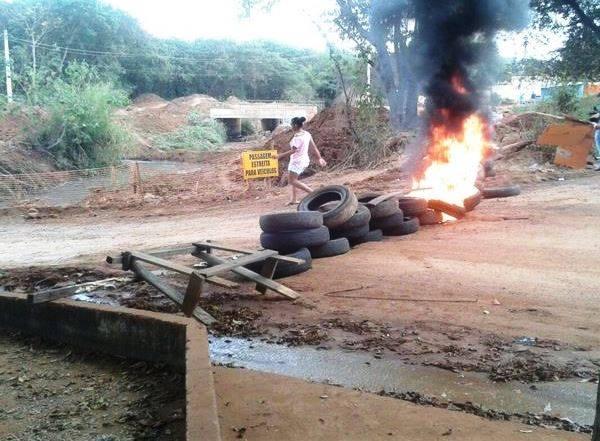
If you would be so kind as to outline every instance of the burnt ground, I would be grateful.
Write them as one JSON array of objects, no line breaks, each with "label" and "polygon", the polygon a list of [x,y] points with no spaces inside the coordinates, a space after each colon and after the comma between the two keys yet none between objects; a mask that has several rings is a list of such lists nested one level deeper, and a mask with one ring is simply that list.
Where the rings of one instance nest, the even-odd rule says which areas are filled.
[{"label": "burnt ground", "polygon": [[185,439],[185,393],[184,376],[161,366],[125,360],[83,352],[2,330],[0,334],[0,439],[8,441],[31,440],[107,441],[116,440],[155,440],[172,441]]}]

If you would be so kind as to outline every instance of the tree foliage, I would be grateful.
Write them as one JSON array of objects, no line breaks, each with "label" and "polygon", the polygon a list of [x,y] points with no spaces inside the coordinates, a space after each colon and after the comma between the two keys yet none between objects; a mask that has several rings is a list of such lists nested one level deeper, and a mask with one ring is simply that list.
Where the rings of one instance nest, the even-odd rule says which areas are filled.
[{"label": "tree foliage", "polygon": [[566,40],[564,46],[557,52],[556,57],[547,64],[548,68],[554,76],[572,80],[598,80],[600,76],[600,3],[596,0],[531,0],[531,6],[535,12],[535,24],[538,28],[547,29],[566,34]]},{"label": "tree foliage", "polygon": [[0,22],[9,30],[15,83],[18,91],[31,102],[36,103],[38,91],[44,88],[46,83],[62,76],[67,65],[74,61],[83,61],[95,67],[100,76],[108,80],[117,81],[134,95],[152,92],[168,98],[203,92],[221,99],[233,95],[243,99],[282,100],[331,99],[332,89],[336,87],[334,71],[327,55],[267,42],[257,42],[238,44],[228,41],[201,40],[190,42],[154,38],[143,31],[135,19],[99,0],[16,0],[10,3],[0,1]]},{"label": "tree foliage", "polygon": [[110,83],[102,81],[99,77],[96,69],[86,64],[72,62],[67,65],[63,78],[56,80],[41,93],[39,99],[44,110],[33,115],[31,127],[27,132],[30,147],[52,157],[59,168],[81,168],[98,167],[112,164],[121,159],[126,150],[128,136],[124,129],[113,122],[114,108],[126,105],[128,100],[125,94]]}]

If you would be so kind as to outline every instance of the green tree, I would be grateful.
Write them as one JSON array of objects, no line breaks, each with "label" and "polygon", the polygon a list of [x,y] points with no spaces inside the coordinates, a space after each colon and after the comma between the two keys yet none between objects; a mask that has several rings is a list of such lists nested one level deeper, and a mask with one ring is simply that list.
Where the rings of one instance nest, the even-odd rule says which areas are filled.
[{"label": "green tree", "polygon": [[566,34],[566,40],[564,46],[558,50],[556,57],[547,64],[554,76],[566,79],[581,80],[585,79],[596,80],[600,77],[600,3],[596,0],[531,0],[531,6],[535,14],[534,24],[541,29],[547,29]]}]

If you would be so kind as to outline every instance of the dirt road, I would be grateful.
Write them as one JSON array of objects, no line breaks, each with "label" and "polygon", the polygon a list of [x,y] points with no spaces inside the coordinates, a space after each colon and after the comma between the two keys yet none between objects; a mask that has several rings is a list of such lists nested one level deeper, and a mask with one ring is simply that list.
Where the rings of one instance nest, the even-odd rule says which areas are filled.
[{"label": "dirt road", "polygon": [[[544,381],[575,377],[594,378],[600,358],[600,307],[597,302],[600,253],[600,200],[596,196],[600,188],[600,175],[570,181],[541,183],[526,188],[520,197],[485,201],[467,218],[457,223],[423,228],[418,234],[362,245],[345,256],[315,261],[313,270],[285,281],[303,295],[300,303],[282,301],[274,296],[257,297],[249,285],[240,292],[223,294],[223,290],[215,290],[205,303],[224,325],[216,333],[239,336],[260,335],[268,341],[372,353],[375,358],[398,359],[411,364],[434,366],[458,372],[471,370],[487,374],[493,381]],[[5,217],[0,226],[0,269],[32,265],[88,263],[98,264],[106,253],[131,248],[151,248],[208,238],[248,247],[258,245],[258,215],[283,208],[287,195],[287,190],[275,190],[262,196],[209,207],[159,207],[148,211],[98,212],[94,218],[82,213],[69,218],[29,221]],[[314,185],[328,178],[364,189],[373,181],[364,174],[351,177],[332,176],[309,181]],[[354,299],[335,297],[340,290],[344,296],[359,297]],[[417,301],[393,301],[397,296]],[[395,182],[386,181],[389,189]]]},{"label": "dirt road", "polygon": [[[355,319],[365,319],[394,324],[418,321],[477,328],[481,330],[556,340],[575,347],[599,347],[600,326],[595,318],[600,311],[596,301],[600,254],[600,200],[595,196],[600,189],[600,176],[570,181],[539,184],[525,189],[524,194],[515,198],[484,201],[469,218],[453,224],[423,228],[418,234],[364,245],[345,256],[315,262],[314,270],[287,281],[319,310],[294,308],[277,303],[266,307],[273,310],[271,321],[294,319],[301,323],[335,313],[348,314]],[[168,215],[173,209],[154,211],[151,217],[137,218],[135,211],[121,215],[108,212],[96,217],[79,216],[30,222],[16,218],[4,219],[0,228],[0,268],[33,265],[64,264],[78,261],[99,262],[106,253],[131,248],[150,248],[208,238],[246,246],[257,246],[259,232],[257,219],[260,214],[282,208],[287,195],[284,189],[279,194],[191,211],[178,215]],[[479,300],[475,303],[392,302],[324,297],[327,292],[353,289],[347,295],[382,297],[404,296],[423,299],[438,298]]]}]

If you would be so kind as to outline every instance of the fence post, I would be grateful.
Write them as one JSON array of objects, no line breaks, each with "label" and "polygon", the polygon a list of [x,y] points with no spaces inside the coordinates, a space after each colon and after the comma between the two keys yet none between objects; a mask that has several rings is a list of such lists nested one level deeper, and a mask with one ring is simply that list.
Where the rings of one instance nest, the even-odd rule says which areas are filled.
[{"label": "fence post", "polygon": [[600,441],[600,380],[599,380],[597,393],[596,410],[595,418],[594,422],[593,427],[592,441]]},{"label": "fence post", "polygon": [[139,162],[136,162],[135,164],[136,168],[137,182],[139,188],[140,194],[142,194],[143,196],[144,191],[143,187],[143,183],[140,171]]},{"label": "fence post", "polygon": [[111,165],[110,170],[111,182],[111,186],[114,191],[116,188],[116,170],[114,165]]}]

